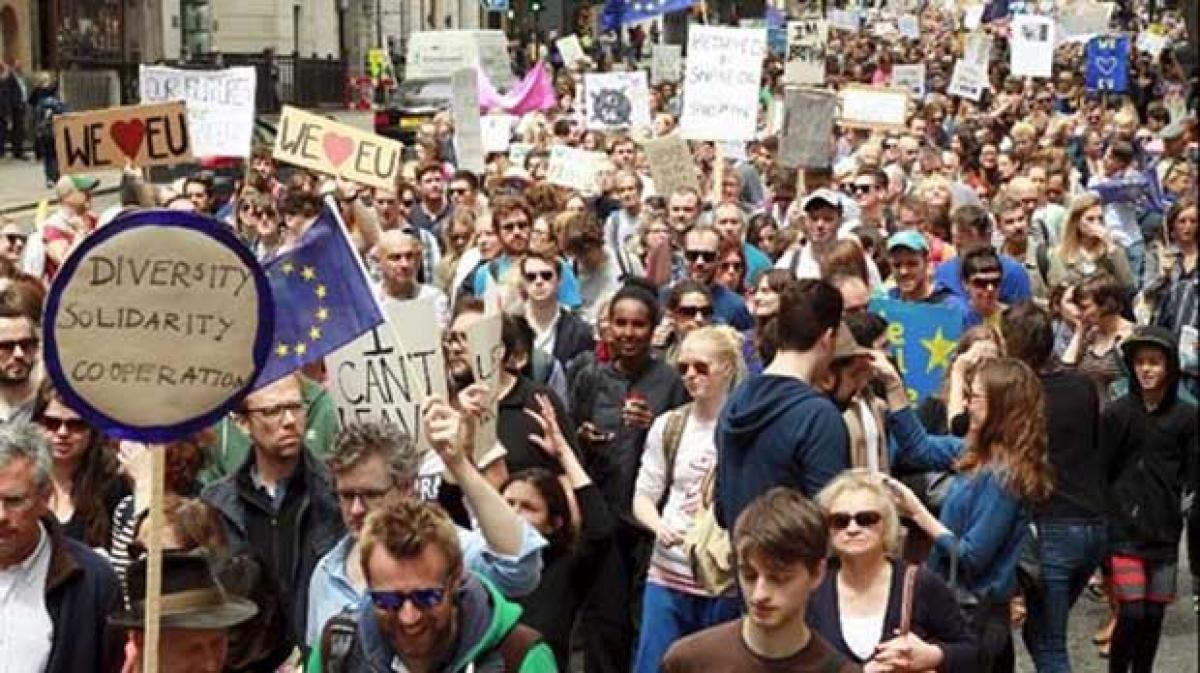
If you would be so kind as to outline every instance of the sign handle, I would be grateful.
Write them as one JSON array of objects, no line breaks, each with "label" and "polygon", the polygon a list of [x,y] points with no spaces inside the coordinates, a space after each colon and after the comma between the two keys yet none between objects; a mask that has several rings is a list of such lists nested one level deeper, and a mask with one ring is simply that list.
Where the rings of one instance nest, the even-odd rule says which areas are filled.
[{"label": "sign handle", "polygon": [[164,515],[163,506],[164,493],[163,489],[166,445],[150,446],[151,462],[149,516],[147,523],[148,529],[146,590],[144,614],[144,624],[143,673],[158,673],[158,662],[160,631],[160,609],[162,570],[162,533]]}]

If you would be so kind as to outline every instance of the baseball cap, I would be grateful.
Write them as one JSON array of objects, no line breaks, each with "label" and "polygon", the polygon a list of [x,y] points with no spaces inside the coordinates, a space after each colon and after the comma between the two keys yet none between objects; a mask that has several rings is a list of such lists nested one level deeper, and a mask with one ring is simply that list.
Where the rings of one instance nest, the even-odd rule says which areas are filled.
[{"label": "baseball cap", "polygon": [[59,200],[76,192],[84,192],[89,193],[95,189],[99,184],[99,179],[86,175],[79,174],[77,175],[64,175],[60,177],[55,186],[56,194]]},{"label": "baseball cap", "polygon": [[802,210],[806,212],[815,207],[825,206],[833,208],[840,213],[842,212],[842,206],[839,196],[831,190],[826,188],[821,188],[816,190],[805,198],[801,204]]},{"label": "baseball cap", "polygon": [[898,248],[905,248],[920,252],[927,253],[929,250],[928,245],[923,235],[919,232],[915,230],[904,230],[894,234],[888,239],[887,246],[888,251]]},{"label": "baseball cap", "polygon": [[873,357],[873,351],[858,344],[854,338],[852,333],[843,321],[839,326],[836,335],[835,349],[833,357],[834,361],[858,357]]}]

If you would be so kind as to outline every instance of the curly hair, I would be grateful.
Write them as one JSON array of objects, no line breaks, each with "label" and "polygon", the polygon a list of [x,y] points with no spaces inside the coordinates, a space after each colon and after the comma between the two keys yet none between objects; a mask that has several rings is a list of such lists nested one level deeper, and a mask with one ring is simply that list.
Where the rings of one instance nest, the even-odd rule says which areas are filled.
[{"label": "curly hair", "polygon": [[1044,392],[1041,381],[1027,364],[1011,357],[987,361],[976,370],[973,380],[982,384],[987,402],[987,415],[975,438],[970,441],[954,467],[959,471],[969,471],[982,468],[992,468],[1000,474],[1005,485],[1011,492],[1027,501],[1038,502],[1046,500],[1053,490],[1052,468],[1048,455]]}]

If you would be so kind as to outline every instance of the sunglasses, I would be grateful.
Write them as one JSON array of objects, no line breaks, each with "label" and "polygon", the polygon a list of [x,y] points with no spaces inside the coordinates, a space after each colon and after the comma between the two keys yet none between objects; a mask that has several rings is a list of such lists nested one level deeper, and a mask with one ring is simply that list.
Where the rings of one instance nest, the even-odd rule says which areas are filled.
[{"label": "sunglasses", "polygon": [[35,351],[39,346],[39,339],[32,337],[31,338],[12,340],[6,340],[0,341],[0,354],[11,355],[16,348],[20,347],[23,352],[28,353]]},{"label": "sunglasses", "polygon": [[405,207],[410,208],[414,206],[416,202],[415,199],[404,199],[399,202]]},{"label": "sunglasses", "polygon": [[531,223],[527,221],[522,221],[518,222],[510,222],[501,225],[501,230],[508,232],[519,230],[529,230],[531,227]]},{"label": "sunglasses", "polygon": [[87,422],[82,419],[70,419],[48,416],[44,416],[37,421],[47,432],[54,433],[60,432],[65,427],[69,434],[75,435],[85,433],[89,428]]},{"label": "sunglasses", "polygon": [[728,262],[723,262],[720,266],[721,269],[725,271],[738,271],[742,270],[743,266],[742,262],[736,261],[732,261]]},{"label": "sunglasses", "polygon": [[710,374],[710,367],[707,363],[700,361],[690,362],[678,361],[676,367],[681,376],[686,376],[691,370],[695,371],[697,375],[706,376]]},{"label": "sunglasses", "polygon": [[28,236],[20,234],[13,234],[5,234],[5,239],[10,246],[25,245]]},{"label": "sunglasses", "polygon": [[408,592],[400,591],[369,591],[369,596],[375,608],[389,612],[397,612],[402,609],[404,604],[411,601],[414,607],[420,611],[427,611],[440,605],[445,600],[447,592],[445,588],[427,588]]},{"label": "sunglasses", "polygon": [[674,311],[679,317],[710,318],[713,314],[713,306],[679,306]]},{"label": "sunglasses", "polygon": [[692,262],[702,261],[706,263],[712,263],[716,261],[719,254],[715,251],[688,250],[684,254],[687,261]]},{"label": "sunglasses", "polygon": [[869,193],[874,190],[874,185],[870,185],[854,184],[851,188],[854,194],[859,195],[865,194]]},{"label": "sunglasses", "polygon": [[538,272],[525,272],[523,275],[526,281],[531,283],[540,279],[541,280],[548,282],[552,281],[555,277],[555,272],[551,271],[542,271]]},{"label": "sunglasses", "polygon": [[847,528],[852,521],[861,528],[867,528],[879,524],[882,520],[882,514],[877,511],[861,511],[863,512],[849,513],[841,512],[831,513],[828,517],[829,526],[833,529],[838,530],[843,530]]},{"label": "sunglasses", "polygon": [[1001,284],[1001,278],[989,278],[977,277],[971,279],[970,282],[972,286],[978,289],[995,289]]}]

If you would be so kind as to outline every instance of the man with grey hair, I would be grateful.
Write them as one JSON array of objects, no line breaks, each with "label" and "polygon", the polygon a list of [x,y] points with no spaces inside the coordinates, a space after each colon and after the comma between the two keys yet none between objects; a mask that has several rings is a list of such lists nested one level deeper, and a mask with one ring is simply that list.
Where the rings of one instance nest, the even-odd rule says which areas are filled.
[{"label": "man with grey hair", "polygon": [[43,673],[64,673],[83,670],[114,673],[121,668],[121,634],[107,631],[107,615],[120,607],[121,597],[118,579],[106,560],[84,545],[65,536],[49,510],[51,456],[39,429],[23,421],[0,427],[0,601],[0,623],[5,624],[5,636],[0,645],[0,658],[10,670]]},{"label": "man with grey hair", "polygon": [[449,322],[449,304],[445,293],[434,285],[420,282],[423,262],[428,262],[424,242],[413,233],[396,229],[383,231],[375,247],[381,280],[375,293],[382,304],[401,303],[413,300],[427,301],[433,303],[435,318],[443,330]]},{"label": "man with grey hair", "polygon": [[[338,434],[327,461],[347,535],[319,561],[310,580],[306,642],[310,648],[316,645],[326,622],[349,606],[357,605],[367,595],[360,557],[359,538],[368,514],[391,498],[433,496],[417,492],[418,472],[428,472],[423,462],[439,462],[439,455],[430,450],[423,461],[419,447],[408,435],[393,425],[369,422],[348,425]],[[479,519],[477,530],[458,529],[465,567],[486,577],[509,597],[531,593],[539,583],[542,565],[541,550],[547,543],[528,522],[521,518],[470,461],[451,461],[438,465],[461,488],[467,509]]]}]

